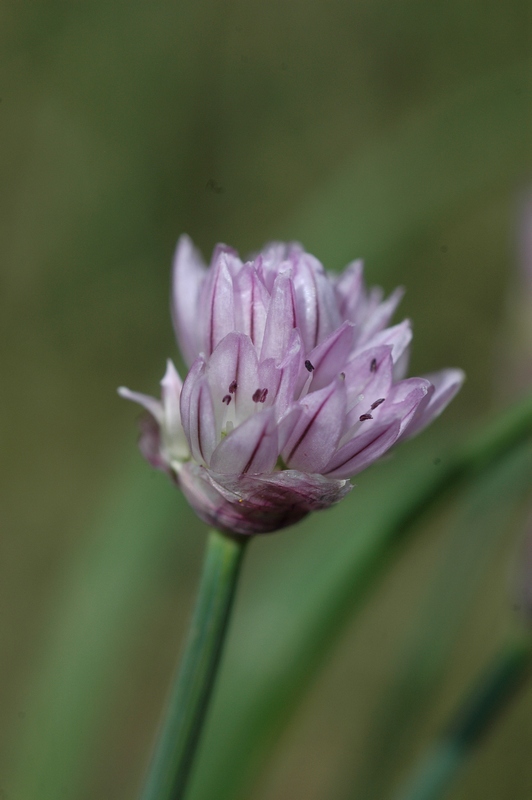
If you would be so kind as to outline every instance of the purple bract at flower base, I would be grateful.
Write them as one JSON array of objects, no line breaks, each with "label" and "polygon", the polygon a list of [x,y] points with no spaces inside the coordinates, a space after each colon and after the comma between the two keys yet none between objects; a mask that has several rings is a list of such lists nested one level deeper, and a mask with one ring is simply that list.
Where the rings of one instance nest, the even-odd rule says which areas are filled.
[{"label": "purple bract at flower base", "polygon": [[405,378],[411,334],[409,321],[388,326],[403,293],[398,289],[384,301],[381,289],[364,289],[361,261],[354,262],[339,276],[326,272],[319,261],[296,244],[270,244],[253,260],[243,263],[234,250],[219,244],[207,269],[187,236],[179,240],[174,262],[172,312],[178,342],[190,369],[183,385],[171,361],[162,382],[161,401],[121,388],[120,395],[140,403],[149,413],[142,425],[140,448],[149,463],[173,476],[200,517],[212,526],[243,535],[271,532],[297,521],[313,510],[323,509],[340,500],[352,489],[349,479],[375,461],[401,439],[420,431],[444,409],[462,385],[464,374],[454,368],[420,378]]}]

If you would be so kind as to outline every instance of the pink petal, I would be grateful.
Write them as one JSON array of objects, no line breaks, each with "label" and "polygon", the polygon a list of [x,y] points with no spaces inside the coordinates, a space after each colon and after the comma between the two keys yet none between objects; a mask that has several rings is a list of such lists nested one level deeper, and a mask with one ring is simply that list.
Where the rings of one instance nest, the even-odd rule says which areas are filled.
[{"label": "pink petal", "polygon": [[184,235],[179,239],[175,253],[172,274],[172,301],[171,305],[173,324],[181,351],[187,364],[190,366],[202,348],[202,320],[198,307],[198,300],[207,272],[199,251],[194,247],[189,237]]},{"label": "pink petal", "polygon": [[209,464],[211,456],[217,444],[217,440],[213,405],[208,383],[206,377],[201,377],[195,383],[191,396],[189,427],[189,442],[192,454],[196,461],[203,464]]},{"label": "pink petal", "polygon": [[222,473],[242,475],[269,472],[274,468],[278,457],[278,444],[277,427],[273,410],[265,410],[250,417],[238,426],[221,441],[216,448],[210,461],[210,466],[212,470]]},{"label": "pink petal", "polygon": [[143,414],[139,421],[140,436],[138,444],[141,454],[149,464],[155,468],[164,472],[173,477],[174,473],[167,459],[164,457],[161,442],[161,430],[154,417],[150,414]]},{"label": "pink petal", "polygon": [[319,344],[341,324],[341,320],[333,286],[319,261],[311,255],[301,251],[291,259],[293,264],[292,277],[295,293],[296,315],[296,322],[300,331],[305,351],[309,352]]},{"label": "pink petal", "polygon": [[335,288],[341,316],[342,320],[349,320],[353,322],[357,322],[357,312],[364,292],[363,285],[363,261],[359,259],[349,264],[341,275],[337,278]]},{"label": "pink petal", "polygon": [[393,375],[393,366],[390,346],[369,348],[353,358],[345,368],[345,379],[347,394],[347,407],[350,409],[346,417],[345,430],[349,430],[361,414],[371,411],[372,403],[388,397],[392,385]]},{"label": "pink petal", "polygon": [[211,455],[217,443],[216,426],[213,405],[208,383],[205,374],[205,362],[200,356],[194,363],[183,385],[181,396],[180,409],[182,425],[193,457],[199,462],[208,464]]},{"label": "pink petal", "polygon": [[298,397],[308,374],[303,365],[303,352],[301,340],[298,329],[293,329],[285,355],[278,366],[280,380],[277,391],[275,402],[278,415],[283,415],[291,405],[295,398]]},{"label": "pink petal", "polygon": [[309,353],[307,361],[313,369],[310,391],[315,391],[326,386],[345,369],[348,356],[352,348],[354,336],[354,327],[351,322],[346,321],[313,350]]},{"label": "pink petal", "polygon": [[245,264],[234,279],[235,293],[235,324],[237,330],[249,336],[259,353],[262,346],[268,308],[270,301],[269,293],[255,271],[250,264]]},{"label": "pink petal", "polygon": [[432,393],[432,387],[429,381],[423,378],[410,378],[395,384],[391,389],[386,399],[373,413],[375,421],[379,423],[396,420],[400,420],[400,435],[406,430],[420,406],[423,408],[428,401],[426,397]]},{"label": "pink petal", "polygon": [[364,322],[362,335],[358,343],[360,345],[368,341],[387,326],[392,317],[404,294],[404,288],[397,288],[385,301],[379,303]]},{"label": "pink petal", "polygon": [[238,476],[214,473],[190,462],[185,464],[180,474],[180,485],[186,497],[201,518],[209,525],[238,534],[251,535],[272,532],[297,522],[310,511],[326,508],[340,501],[352,488],[348,481],[333,479],[319,475],[308,475],[297,471],[287,470],[269,475],[249,475]]},{"label": "pink petal", "polygon": [[167,368],[164,376],[161,382],[165,425],[170,434],[176,430],[181,428],[180,401],[180,397],[183,384],[173,362],[169,359],[167,362]]},{"label": "pink petal", "polygon": [[325,388],[307,395],[299,404],[303,412],[295,425],[291,435],[283,450],[283,459],[289,468],[313,473],[321,472],[336,449],[344,422],[346,397],[344,381],[339,378]]},{"label": "pink petal", "polygon": [[234,300],[234,293],[233,280],[228,263],[233,254],[227,253],[222,248],[215,262],[211,267],[207,279],[203,285],[197,313],[205,319],[202,347],[206,355],[210,355],[224,337],[235,329]]},{"label": "pink petal", "polygon": [[220,420],[225,416],[226,408],[222,399],[228,395],[234,405],[237,422],[254,413],[256,406],[252,399],[255,392],[258,388],[268,388],[259,385],[258,362],[256,351],[247,335],[239,333],[231,332],[219,343],[208,362],[206,372],[213,400],[218,429],[220,431]]},{"label": "pink petal", "polygon": [[122,398],[138,403],[150,413],[159,424],[162,424],[164,417],[163,406],[161,402],[155,398],[144,394],[132,391],[125,387],[119,387],[117,391]]},{"label": "pink petal", "polygon": [[459,391],[465,379],[465,373],[458,369],[447,369],[424,376],[426,380],[430,381],[434,388],[429,397],[428,401],[423,407],[419,407],[403,435],[405,437],[410,437],[417,434],[439,416]]},{"label": "pink petal", "polygon": [[360,433],[336,452],[323,471],[330,477],[343,478],[351,477],[365,469],[383,454],[397,441],[400,431],[400,423],[398,419],[387,424],[374,425]]},{"label": "pink petal", "polygon": [[260,359],[273,358],[278,362],[283,358],[291,338],[292,332],[296,325],[296,315],[294,289],[290,275],[286,273],[281,273],[276,278],[273,286],[271,298],[267,316]]},{"label": "pink petal", "polygon": [[[370,345],[373,347],[387,345],[392,346],[392,358],[395,364],[399,360],[409,345],[412,338],[411,324],[409,320],[404,320],[403,322],[379,332],[373,336],[369,342],[365,346]],[[357,347],[357,353],[360,348]]]}]

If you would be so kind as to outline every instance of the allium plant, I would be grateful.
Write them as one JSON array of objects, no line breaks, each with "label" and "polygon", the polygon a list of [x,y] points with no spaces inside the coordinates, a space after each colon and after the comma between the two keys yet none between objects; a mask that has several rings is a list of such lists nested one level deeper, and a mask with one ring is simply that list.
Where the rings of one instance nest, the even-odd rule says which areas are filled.
[{"label": "allium plant", "polygon": [[296,522],[312,510],[327,508],[351,490],[350,478],[374,462],[400,440],[419,432],[444,409],[463,383],[463,372],[454,368],[420,378],[406,378],[411,337],[410,322],[389,326],[403,291],[397,290],[385,300],[380,289],[364,289],[361,261],[352,262],[340,276],[327,273],[319,261],[296,244],[271,244],[251,260],[243,263],[233,249],[218,245],[208,269],[187,237],[180,238],[173,268],[172,312],[177,338],[189,370],[183,384],[172,362],[168,362],[160,400],[121,388],[120,395],[141,404],[148,413],[142,420],[140,448],[147,460],[176,481],[199,516],[212,526],[201,584],[188,640],[142,800],[176,800],[183,798],[218,666],[244,549],[250,535],[271,532]]},{"label": "allium plant", "polygon": [[214,527],[240,534],[266,533],[296,522],[312,510],[323,509],[340,500],[352,489],[349,479],[370,465],[400,440],[417,433],[439,415],[462,385],[463,373],[453,368],[419,378],[405,378],[412,335],[409,320],[389,326],[403,292],[399,289],[385,300],[380,288],[365,290],[361,261],[352,262],[341,275],[326,272],[319,261],[296,244],[271,244],[250,261],[242,262],[235,251],[223,245],[217,246],[208,269],[188,237],[183,236],[178,243],[173,270],[172,312],[178,343],[190,369],[183,384],[171,361],[162,382],[161,401],[121,388],[120,394],[145,406],[151,417],[144,420],[139,448],[151,464],[173,476],[200,517]]}]

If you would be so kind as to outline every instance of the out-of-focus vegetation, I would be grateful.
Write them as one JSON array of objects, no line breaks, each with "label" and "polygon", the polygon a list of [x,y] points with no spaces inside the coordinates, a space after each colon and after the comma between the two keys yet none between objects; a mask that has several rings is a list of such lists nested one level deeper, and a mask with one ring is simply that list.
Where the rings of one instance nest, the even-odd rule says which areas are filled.
[{"label": "out-of-focus vegetation", "polygon": [[[191,792],[192,800],[385,797],[515,622],[512,601],[520,532],[530,501],[530,453],[518,453],[427,519],[357,619],[346,625],[303,702],[276,740],[240,767],[245,780],[235,779],[246,705],[283,676],[293,644],[344,566],[417,475],[437,468],[446,447],[512,398],[512,352],[531,353],[512,324],[511,288],[518,282],[516,235],[519,199],[530,179],[530,7],[524,0],[427,3],[420,0],[286,3],[246,1],[76,3],[7,1],[0,10],[0,192],[2,368],[2,479],[0,795],[9,800],[127,800],[138,791],[198,579],[205,531],[175,489],[141,462],[135,447],[135,409],[115,396],[118,383],[155,393],[167,356],[177,357],[167,305],[171,254],[179,233],[188,232],[208,256],[218,240],[247,253],[273,238],[298,238],[331,269],[362,255],[369,282],[408,287],[401,311],[414,319],[413,375],[448,365],[464,367],[469,379],[461,394],[433,429],[357,479],[357,487],[343,504],[285,532],[251,544],[219,689]],[[510,800],[532,796],[532,695],[529,690],[489,738],[452,794],[453,800]]]}]

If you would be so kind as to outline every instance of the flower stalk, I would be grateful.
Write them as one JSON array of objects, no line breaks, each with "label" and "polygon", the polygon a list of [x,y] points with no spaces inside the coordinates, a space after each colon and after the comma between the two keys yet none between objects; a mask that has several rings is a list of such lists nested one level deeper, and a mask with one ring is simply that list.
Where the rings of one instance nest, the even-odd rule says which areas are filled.
[{"label": "flower stalk", "polygon": [[141,800],[179,800],[184,797],[219,665],[247,538],[230,536],[211,529],[209,535],[200,587],[181,664],[170,695],[166,712]]}]

